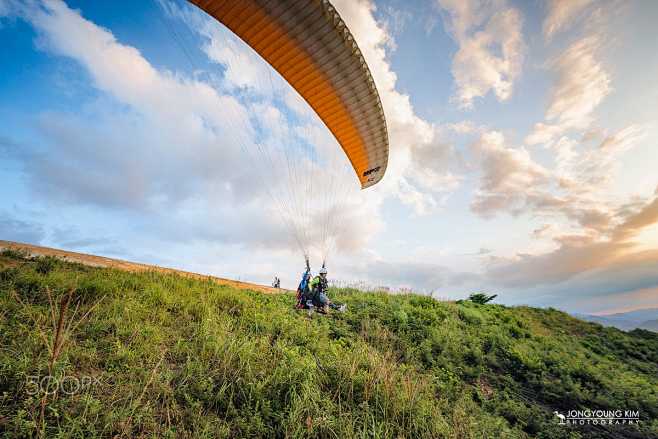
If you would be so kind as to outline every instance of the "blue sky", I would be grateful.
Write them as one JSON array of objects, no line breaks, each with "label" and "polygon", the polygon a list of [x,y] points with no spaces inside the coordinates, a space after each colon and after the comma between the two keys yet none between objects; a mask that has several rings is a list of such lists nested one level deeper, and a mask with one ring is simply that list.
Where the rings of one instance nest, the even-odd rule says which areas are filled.
[{"label": "blue sky", "polygon": [[[658,166],[656,109],[658,105],[658,37],[653,28],[658,12],[656,2],[579,1],[365,1],[342,0],[333,2],[355,37],[371,69],[381,95],[390,131],[391,156],[386,178],[374,188],[347,196],[329,272],[336,279],[415,290],[438,297],[458,298],[478,289],[499,294],[501,303],[552,306],[576,312],[610,312],[658,305]],[[309,138],[321,154],[338,150],[331,136],[287,88],[229,32],[182,0],[152,2],[0,1],[0,239],[16,240],[267,283],[276,273],[288,287],[296,282],[302,259],[283,223],[274,216],[267,188],[276,189],[274,174],[253,179],[253,161],[239,151],[246,120],[257,119],[258,134],[279,148],[304,148]]]}]

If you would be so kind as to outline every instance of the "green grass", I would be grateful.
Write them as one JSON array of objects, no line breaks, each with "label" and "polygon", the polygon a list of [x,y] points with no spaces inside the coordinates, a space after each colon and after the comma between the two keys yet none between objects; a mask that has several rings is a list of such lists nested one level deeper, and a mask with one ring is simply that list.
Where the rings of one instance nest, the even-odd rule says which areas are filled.
[{"label": "green grass", "polygon": [[[311,317],[293,309],[293,295],[269,295],[166,274],[125,272],[87,267],[51,259],[30,259],[22,254],[0,254],[0,437],[212,437],[501,438],[658,437],[658,335],[645,331],[624,332],[577,320],[557,310],[441,302],[415,295],[391,295],[345,290],[331,291],[330,296],[349,305],[347,313]],[[552,412],[579,408],[640,410],[641,426],[559,426]],[[35,393],[29,378],[50,375],[58,379],[92,377],[98,381],[75,392]],[[52,364],[52,349],[61,307],[67,308],[63,315],[64,344]],[[68,307],[64,306],[68,292],[73,290]]]}]

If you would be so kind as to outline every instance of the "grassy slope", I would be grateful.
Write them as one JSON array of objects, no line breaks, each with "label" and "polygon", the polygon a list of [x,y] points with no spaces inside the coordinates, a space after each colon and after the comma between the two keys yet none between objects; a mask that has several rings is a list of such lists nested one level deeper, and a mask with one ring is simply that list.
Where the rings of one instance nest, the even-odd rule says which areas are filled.
[{"label": "grassy slope", "polygon": [[[68,396],[60,391],[46,400],[44,421],[47,437],[242,437],[246,436],[333,437],[603,437],[658,437],[658,335],[644,331],[624,332],[577,320],[559,311],[486,305],[444,303],[413,295],[397,296],[342,290],[331,293],[349,306],[348,313],[313,318],[292,309],[293,295],[268,295],[162,273],[132,273],[67,264],[48,259],[27,260],[7,252],[0,257],[0,437],[33,436],[38,429],[40,397],[27,395],[27,376],[47,376],[49,355],[46,343],[54,333],[46,288],[59,300],[71,286],[76,288],[68,313],[74,323],[95,303],[99,303],[72,333],[52,371],[55,377],[95,376],[101,382]],[[559,427],[551,411],[581,408],[639,409],[643,420],[640,427]]]}]

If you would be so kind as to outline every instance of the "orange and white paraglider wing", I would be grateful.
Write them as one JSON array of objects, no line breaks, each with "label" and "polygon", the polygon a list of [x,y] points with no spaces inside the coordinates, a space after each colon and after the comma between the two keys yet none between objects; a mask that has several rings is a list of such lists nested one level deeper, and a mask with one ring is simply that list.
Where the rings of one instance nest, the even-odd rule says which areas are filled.
[{"label": "orange and white paraglider wing", "polygon": [[274,68],[309,104],[333,134],[345,152],[360,181],[362,189],[378,183],[385,173],[388,161],[388,136],[385,118],[380,99],[369,69],[353,37],[343,21],[328,0],[189,0],[223,24],[244,41]]}]

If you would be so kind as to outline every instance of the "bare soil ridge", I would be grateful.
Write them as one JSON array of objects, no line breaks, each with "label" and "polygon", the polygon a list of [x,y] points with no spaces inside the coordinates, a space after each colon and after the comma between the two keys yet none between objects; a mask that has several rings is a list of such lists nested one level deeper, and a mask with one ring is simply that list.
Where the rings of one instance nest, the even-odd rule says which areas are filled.
[{"label": "bare soil ridge", "polygon": [[271,294],[274,294],[289,291],[284,289],[277,289],[267,286],[246,282],[239,281],[175,269],[105,257],[28,244],[2,240],[0,240],[0,250],[4,249],[21,250],[26,252],[32,256],[50,256],[71,262],[74,262],[89,266],[119,269],[124,271],[135,272],[154,271],[164,273],[171,273],[186,277],[197,279],[209,279],[219,284],[226,285],[241,289],[249,289]]}]

